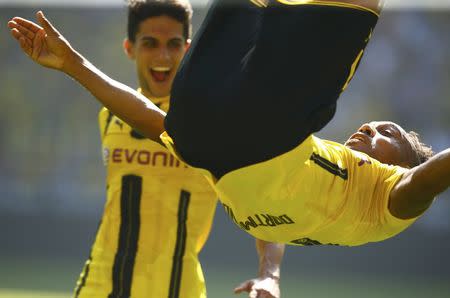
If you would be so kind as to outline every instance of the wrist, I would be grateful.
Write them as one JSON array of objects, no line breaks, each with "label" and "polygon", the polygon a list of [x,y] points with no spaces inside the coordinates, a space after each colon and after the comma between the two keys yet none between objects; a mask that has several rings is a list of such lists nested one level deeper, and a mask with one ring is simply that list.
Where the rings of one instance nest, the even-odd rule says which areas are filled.
[{"label": "wrist", "polygon": [[266,274],[262,276],[259,278],[266,280],[270,279],[271,280],[275,282],[277,284],[281,283],[280,282],[280,277],[276,275],[272,274]]},{"label": "wrist", "polygon": [[268,278],[275,279],[273,280],[279,281],[280,279],[280,271],[278,270],[274,270],[276,271],[266,271],[262,273],[259,274],[259,277],[263,279]]},{"label": "wrist", "polygon": [[86,63],[84,58],[78,53],[75,50],[71,49],[70,50],[63,62],[63,63],[60,70],[65,73],[72,77],[75,77],[81,66]]}]

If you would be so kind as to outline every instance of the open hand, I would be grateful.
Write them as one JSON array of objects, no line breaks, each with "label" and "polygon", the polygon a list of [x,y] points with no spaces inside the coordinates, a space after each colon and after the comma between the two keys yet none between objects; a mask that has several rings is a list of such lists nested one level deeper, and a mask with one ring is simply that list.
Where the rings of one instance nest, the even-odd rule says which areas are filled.
[{"label": "open hand", "polygon": [[24,53],[28,55],[32,60],[46,67],[62,70],[65,62],[74,51],[66,40],[46,18],[40,10],[36,15],[39,25],[31,21],[19,17],[15,17],[8,22],[8,27],[10,28],[12,36],[18,41]]},{"label": "open hand", "polygon": [[249,280],[244,282],[234,289],[234,293],[237,294],[244,292],[249,292],[249,298],[279,298],[280,296],[279,280],[277,278],[269,277],[263,278],[257,278]]}]

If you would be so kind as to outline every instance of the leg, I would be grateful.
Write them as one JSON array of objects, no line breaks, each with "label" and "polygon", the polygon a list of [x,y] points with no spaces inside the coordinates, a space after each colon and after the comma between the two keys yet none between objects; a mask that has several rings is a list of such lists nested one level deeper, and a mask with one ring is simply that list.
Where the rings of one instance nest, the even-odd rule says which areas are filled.
[{"label": "leg", "polygon": [[[330,2],[335,4],[336,2],[363,7],[378,14],[380,14],[380,13],[383,8],[384,4],[384,0],[339,0],[335,1],[331,0],[322,0],[316,2]],[[294,0],[280,0],[280,2],[297,2]]]},{"label": "leg", "polygon": [[165,127],[175,142],[175,146],[183,158],[191,165],[208,169],[218,177],[232,170],[269,159],[286,152],[301,143],[309,134],[322,128],[333,117],[337,99],[353,75],[364,48],[377,21],[377,14],[363,7],[327,1],[303,1],[271,0],[267,7],[256,10],[247,10],[240,6],[222,11],[221,18],[215,17],[216,25],[210,21],[185,61],[174,85],[170,109]]},{"label": "leg", "polygon": [[[252,136],[238,142],[248,149],[249,162],[258,162],[272,158],[292,149],[302,142],[308,135],[323,128],[334,116],[337,98],[347,86],[353,76],[377,21],[377,15],[370,11],[332,5],[312,4],[286,5],[273,1],[265,11],[258,39],[246,69],[247,75],[242,94],[246,115],[251,115],[251,122],[240,119],[240,123],[246,123],[245,128],[239,128],[245,136]],[[250,100],[253,96],[258,98],[257,102]]]},{"label": "leg", "polygon": [[[209,140],[203,138],[204,134],[209,135],[219,131],[226,123],[216,117],[236,103],[231,100],[237,99],[235,87],[240,85],[242,65],[245,58],[251,50],[256,40],[262,16],[263,6],[258,1],[250,0],[221,0],[213,3],[203,23],[183,61],[179,68],[172,90],[169,112],[166,117],[165,126],[166,130],[176,143],[176,147],[181,156],[191,165],[210,169],[216,161],[217,157],[208,149],[209,145],[204,144]],[[200,153],[199,146],[211,153],[211,155]],[[199,154],[207,159],[198,160]]]}]

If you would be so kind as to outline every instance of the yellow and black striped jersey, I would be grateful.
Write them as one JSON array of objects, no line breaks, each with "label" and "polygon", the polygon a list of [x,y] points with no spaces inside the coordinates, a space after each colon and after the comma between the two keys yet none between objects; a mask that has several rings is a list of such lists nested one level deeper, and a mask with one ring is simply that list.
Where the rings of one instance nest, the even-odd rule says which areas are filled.
[{"label": "yellow and black striped jersey", "polygon": [[210,231],[217,200],[216,195],[203,176],[188,167],[179,161],[164,147],[145,138],[106,109],[102,109],[99,115],[99,121],[102,140],[104,160],[107,170],[107,197],[102,220],[88,261],[78,283],[74,297],[131,297],[135,298],[148,297],[176,297],[195,298],[206,297],[203,273],[198,258],[198,254],[204,245]]},{"label": "yellow and black striped jersey", "polygon": [[[415,219],[407,220],[400,220],[391,215],[388,209],[389,193],[407,169],[383,164],[363,153],[354,151],[340,144],[310,136],[304,142],[294,149],[273,159],[229,172],[218,181],[205,169],[197,169],[204,174],[216,190],[227,212],[235,223],[242,229],[257,238],[273,242],[281,242],[296,245],[306,245],[327,244],[353,246],[383,240],[399,233],[413,223]],[[161,137],[164,143],[174,152],[176,145],[165,132]]]}]

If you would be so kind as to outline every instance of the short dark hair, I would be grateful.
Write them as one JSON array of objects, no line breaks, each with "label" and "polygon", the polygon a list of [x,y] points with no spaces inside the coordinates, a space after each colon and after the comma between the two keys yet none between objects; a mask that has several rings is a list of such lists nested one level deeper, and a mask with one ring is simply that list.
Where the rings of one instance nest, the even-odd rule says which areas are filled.
[{"label": "short dark hair", "polygon": [[127,30],[128,38],[131,42],[135,42],[136,36],[139,29],[139,24],[149,18],[164,15],[168,16],[183,24],[183,35],[186,40],[190,39],[192,34],[192,17],[193,11],[189,0],[127,0],[128,14],[128,21]]},{"label": "short dark hair", "polygon": [[420,138],[419,134],[413,131],[409,131],[411,132],[406,133],[406,137],[410,144],[412,149],[416,156],[414,162],[413,160],[411,166],[414,167],[419,165],[425,162],[435,154],[432,149],[431,146],[429,146],[423,143],[420,139]]}]

